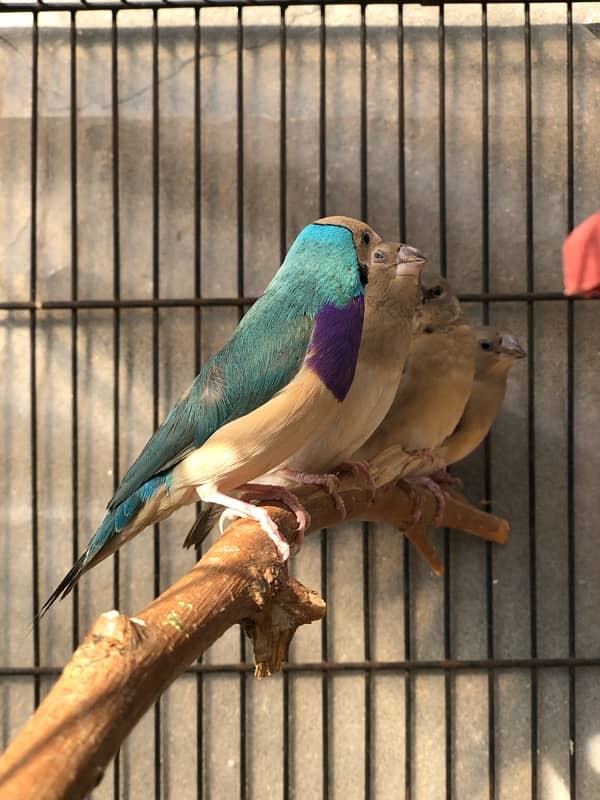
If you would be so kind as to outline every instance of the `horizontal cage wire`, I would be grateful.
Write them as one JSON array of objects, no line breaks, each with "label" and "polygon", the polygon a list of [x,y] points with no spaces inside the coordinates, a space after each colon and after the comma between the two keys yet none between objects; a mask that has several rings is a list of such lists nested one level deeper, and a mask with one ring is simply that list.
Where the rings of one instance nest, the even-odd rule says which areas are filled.
[{"label": "horizontal cage wire", "polygon": [[452,3],[238,2],[0,1],[2,98],[0,332],[3,474],[8,523],[2,545],[0,704],[4,747],[50,688],[97,614],[113,606],[134,614],[191,567],[195,558],[180,547],[194,510],[181,511],[84,576],[72,595],[26,633],[47,594],[81,551],[127,467],[206,358],[221,346],[268,282],[302,225],[323,215],[343,213],[366,219],[385,236],[415,244],[456,288],[470,319],[513,329],[527,345],[527,365],[511,378],[505,409],[484,446],[457,469],[471,500],[481,499],[511,522],[511,539],[504,548],[443,530],[431,535],[447,566],[443,578],[434,577],[398,534],[382,525],[348,523],[310,539],[290,570],[329,602],[325,621],[299,631],[283,674],[257,685],[244,635],[232,629],[174,684],[131,734],[93,797],[389,797],[453,799],[595,797],[600,786],[598,571],[594,542],[600,327],[593,300],[563,296],[560,245],[573,226],[596,209],[600,158],[600,14],[597,3]]}]

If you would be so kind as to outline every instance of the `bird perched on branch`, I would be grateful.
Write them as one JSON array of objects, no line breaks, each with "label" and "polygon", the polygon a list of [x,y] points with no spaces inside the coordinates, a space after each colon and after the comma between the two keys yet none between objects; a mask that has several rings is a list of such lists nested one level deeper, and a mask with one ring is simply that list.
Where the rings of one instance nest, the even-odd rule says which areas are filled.
[{"label": "bird perched on branch", "polygon": [[[413,317],[419,293],[421,271],[425,263],[424,256],[415,248],[399,242],[378,242],[372,253],[365,299],[365,316],[355,377],[350,389],[327,426],[314,435],[307,435],[305,444],[274,471],[257,480],[271,485],[280,483],[286,486],[301,482],[322,484],[332,494],[337,504],[344,513],[343,503],[336,491],[338,480],[334,473],[345,468],[364,475],[372,482],[368,467],[360,462],[349,463],[350,457],[368,438],[384,418],[396,393],[410,344]],[[210,531],[221,512],[219,507],[205,505],[184,543],[186,547],[201,543]],[[301,542],[297,536],[296,542],[298,549]]]},{"label": "bird perched on branch", "polygon": [[445,460],[448,465],[458,462],[471,453],[481,443],[488,433],[500,410],[505,397],[508,375],[511,368],[517,361],[525,357],[526,353],[516,337],[510,333],[500,331],[491,326],[481,326],[474,328],[477,339],[477,352],[475,362],[475,374],[470,396],[460,420],[454,431],[444,442]]},{"label": "bird perched on branch", "polygon": [[[149,525],[165,518],[179,507],[199,500],[221,504],[238,515],[256,520],[275,543],[284,560],[290,548],[265,510],[235,497],[231,493],[286,461],[334,418],[353,383],[360,344],[364,312],[364,298],[373,252],[381,240],[367,224],[343,217],[331,217],[309,224],[294,241],[283,263],[266,290],[241,321],[228,343],[208,360],[183,398],[174,406],[122,480],[99,527],[87,547],[42,608],[42,615],[58,597],[67,594],[82,574]],[[299,526],[306,524],[306,516],[297,510]]]},{"label": "bird perched on branch", "polygon": [[[443,461],[432,454],[455,429],[462,415],[472,387],[475,363],[476,341],[473,329],[464,318],[458,298],[446,280],[437,275],[425,272],[422,277],[421,301],[416,310],[409,354],[396,396],[388,413],[378,429],[355,455],[355,459],[366,459],[376,472],[378,485],[383,485],[406,471],[407,460],[414,460],[419,466],[417,473],[432,472],[444,465]],[[427,484],[442,505],[443,497],[438,487],[427,479],[419,477],[418,481]]]}]

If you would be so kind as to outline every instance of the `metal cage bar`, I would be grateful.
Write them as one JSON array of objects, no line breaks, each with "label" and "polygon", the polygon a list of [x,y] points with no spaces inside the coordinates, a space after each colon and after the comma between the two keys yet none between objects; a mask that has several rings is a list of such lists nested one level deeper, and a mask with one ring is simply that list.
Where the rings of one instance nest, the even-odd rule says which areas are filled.
[{"label": "metal cage bar", "polygon": [[[325,217],[327,213],[327,154],[326,150],[327,138],[327,119],[326,114],[327,92],[327,77],[326,66],[327,44],[326,9],[324,5],[320,9],[319,40],[319,217]],[[323,673],[321,684],[322,753],[322,800],[328,800],[329,794],[330,748],[329,702],[330,683],[328,674]],[[323,598],[327,602],[328,592],[328,569],[329,557],[326,528],[321,533],[320,550],[321,562],[320,591]],[[327,617],[321,625],[321,656],[323,661],[329,660],[329,627]]]},{"label": "metal cage bar", "polygon": [[[283,671],[290,673],[321,673],[325,675],[361,671],[383,672],[420,673],[433,673],[448,671],[455,673],[504,672],[523,670],[574,669],[600,668],[600,657],[571,657],[537,658],[513,658],[445,660],[420,660],[358,661],[336,662],[329,661],[289,663],[284,665]],[[254,673],[254,665],[247,662],[220,664],[213,664],[198,662],[187,670],[185,674],[240,673]],[[33,666],[0,667],[0,675],[9,677],[59,676],[63,668],[50,666],[31,667]]]},{"label": "metal cage bar", "polygon": [[[237,11],[237,36],[236,40],[237,66],[236,90],[237,100],[237,245],[237,272],[238,294],[243,297],[245,286],[244,239],[244,107],[243,84],[244,77],[243,66],[244,31],[242,21],[243,11],[241,5]],[[246,674],[240,674],[240,764],[239,768],[240,798],[244,800],[246,796],[247,772],[247,749],[246,728],[247,706],[247,687]],[[245,634],[240,629],[240,661],[245,661],[247,656]],[[242,318],[244,311],[243,306],[238,306],[238,319]]]},{"label": "metal cage bar", "polygon": [[[194,297],[198,299],[202,296],[201,263],[201,252],[200,245],[202,234],[201,201],[202,170],[201,149],[201,60],[200,55],[201,41],[200,10],[197,6],[194,11]],[[204,755],[204,730],[203,726],[204,684],[202,672],[198,670],[196,680],[196,772],[197,798],[203,797],[204,779],[203,759]],[[202,313],[200,305],[194,308],[194,374],[198,373],[201,367],[202,359],[201,345],[202,341]],[[195,549],[196,557],[200,558],[202,554],[202,545],[197,545]],[[197,512],[201,509],[199,502],[196,507]],[[202,665],[202,656],[197,663]]]},{"label": "metal cage bar", "polygon": [[[152,297],[157,300],[160,295],[160,130],[159,112],[160,106],[159,87],[160,83],[159,70],[159,37],[158,10],[153,8],[152,21]],[[159,407],[159,390],[160,386],[159,357],[160,348],[159,309],[156,305],[152,309],[152,402],[153,430],[160,424]],[[160,800],[162,794],[161,775],[161,700],[154,705],[154,792],[156,800]],[[153,592],[155,597],[160,594],[160,526],[156,523],[153,527],[153,543],[154,581]]]},{"label": "metal cage bar", "polygon": [[[574,436],[575,426],[574,398],[575,394],[575,308],[572,300],[567,300],[567,307],[567,526],[568,548],[568,653],[570,658],[576,658],[575,554],[575,476],[574,472],[575,450]],[[567,58],[566,62],[567,96],[567,233],[573,229],[575,216],[574,201],[574,133],[573,62],[573,12],[572,3],[568,1],[566,12],[566,36]],[[572,800],[577,800],[577,782],[576,763],[577,739],[576,674],[573,668],[569,666],[569,742],[573,744],[569,748],[569,789]]]},{"label": "metal cage bar", "polygon": [[[33,633],[33,663],[37,668],[40,664],[40,631],[38,615],[40,606],[39,595],[39,525],[37,415],[37,339],[36,316],[31,310],[30,317],[30,352],[31,454],[32,560],[32,571]],[[31,206],[30,267],[30,297],[33,304],[37,302],[37,205],[38,177],[37,163],[38,151],[38,89],[39,67],[39,33],[37,17],[34,17],[32,31],[32,100],[31,123],[31,191],[30,202]],[[34,707],[38,706],[41,699],[41,684],[37,675],[34,679]]]},{"label": "metal cage bar", "polygon": [[[537,655],[537,566],[536,513],[535,422],[535,314],[534,303],[531,299],[527,304],[528,378],[528,468],[529,516],[530,645],[531,657],[535,659]],[[524,9],[525,114],[526,142],[526,263],[527,291],[534,294],[534,255],[533,150],[532,71],[530,6],[526,3]],[[532,779],[531,794],[532,800],[538,800],[538,690],[537,671],[531,670],[531,767]]]},{"label": "metal cage bar", "polygon": [[[483,5],[481,25],[482,69],[482,231],[482,294],[487,295],[490,289],[490,234],[489,225],[490,203],[489,167],[489,67],[487,7]],[[493,670],[488,670],[487,677],[488,725],[488,791],[490,800],[496,800],[496,775],[495,736],[496,724],[494,678]],[[485,546],[486,625],[486,652],[488,659],[494,660],[494,604],[493,581],[493,545],[488,542]],[[484,445],[484,495],[492,507],[492,479],[491,437],[486,437]],[[483,303],[482,315],[484,324],[490,324],[490,312],[489,303],[486,298]]]},{"label": "metal cage bar", "polygon": [[[76,300],[36,300],[8,302],[4,301],[0,302],[0,310],[27,310],[34,314],[46,311],[65,309],[69,310],[82,309],[99,310],[103,309],[150,308],[244,307],[250,306],[256,301],[256,297],[242,295],[237,297],[219,297],[161,298],[104,299],[98,300],[84,299]],[[536,293],[525,291],[523,292],[499,292],[459,293],[460,302],[488,303],[493,302],[551,302],[562,301],[566,305],[579,302],[593,302],[599,299],[597,295],[585,298],[577,296],[568,298],[561,293],[549,291]]]},{"label": "metal cage bar", "polygon": [[[287,247],[287,42],[286,9],[283,5],[280,9],[279,42],[279,179],[279,248],[280,262],[284,259]],[[292,795],[292,788],[290,782],[291,763],[290,732],[290,689],[288,673],[283,676],[282,697],[283,731],[283,799],[288,800]]]},{"label": "metal cage bar", "polygon": [[[113,263],[113,300],[114,304],[113,323],[113,490],[117,491],[120,472],[120,418],[119,414],[120,402],[121,316],[119,305],[121,288],[120,201],[119,106],[119,87],[118,36],[117,11],[111,13],[111,137],[112,159]],[[116,609],[120,604],[120,557],[117,550],[113,557],[113,599]],[[113,778],[113,793],[116,800],[120,797],[120,753],[114,759]]]}]

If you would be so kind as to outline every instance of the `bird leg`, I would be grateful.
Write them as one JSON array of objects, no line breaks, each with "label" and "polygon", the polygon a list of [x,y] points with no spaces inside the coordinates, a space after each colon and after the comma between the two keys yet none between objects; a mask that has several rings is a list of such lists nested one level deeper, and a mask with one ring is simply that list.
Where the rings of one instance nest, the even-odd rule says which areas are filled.
[{"label": "bird leg", "polygon": [[354,477],[358,479],[362,477],[366,482],[371,492],[372,501],[375,497],[377,487],[371,467],[367,461],[350,461],[340,463],[336,469],[336,473],[350,472]]},{"label": "bird leg", "polygon": [[409,496],[414,507],[413,524],[418,523],[421,517],[420,502],[418,496],[413,487],[418,485],[423,486],[429,489],[436,499],[438,508],[436,516],[433,521],[434,525],[439,525],[442,521],[446,505],[446,499],[444,494],[436,482],[427,476],[412,476],[403,479],[408,486]]},{"label": "bird leg", "polygon": [[311,519],[309,514],[305,508],[299,501],[297,496],[283,486],[275,485],[249,483],[243,485],[238,489],[243,490],[245,500],[252,498],[260,500],[277,500],[285,504],[295,515],[298,526],[296,537],[296,553],[300,552],[304,539],[304,534],[310,525]]},{"label": "bird leg", "polygon": [[344,519],[346,515],[346,508],[343,500],[338,490],[340,483],[339,478],[333,474],[317,474],[309,473],[287,468],[278,469],[276,473],[287,479],[295,481],[302,484],[321,486],[332,498],[338,511],[339,511]]},{"label": "bird leg", "polygon": [[276,524],[265,509],[224,494],[218,491],[207,495],[199,495],[202,501],[224,505],[225,509],[221,517],[221,521],[228,516],[240,517],[255,520],[274,543],[281,560],[285,562],[289,558],[290,550],[288,542],[283,538]]}]

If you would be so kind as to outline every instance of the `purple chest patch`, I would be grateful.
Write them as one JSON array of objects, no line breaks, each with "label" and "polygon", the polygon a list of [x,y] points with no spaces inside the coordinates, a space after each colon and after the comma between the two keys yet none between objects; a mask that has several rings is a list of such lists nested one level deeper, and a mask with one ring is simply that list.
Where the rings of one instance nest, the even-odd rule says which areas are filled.
[{"label": "purple chest patch", "polygon": [[362,331],[364,312],[364,296],[358,296],[348,305],[342,308],[327,304],[317,313],[306,365],[313,370],[337,399],[343,401],[351,386],[355,373]]}]

